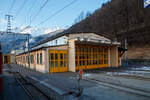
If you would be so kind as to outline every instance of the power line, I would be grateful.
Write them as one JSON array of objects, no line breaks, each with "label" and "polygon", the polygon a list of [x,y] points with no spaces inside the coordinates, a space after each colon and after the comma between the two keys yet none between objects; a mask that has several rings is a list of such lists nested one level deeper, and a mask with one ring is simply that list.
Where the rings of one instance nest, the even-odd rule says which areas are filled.
[{"label": "power line", "polygon": [[78,0],[74,0],[68,4],[54,13],[50,16],[48,17],[44,20],[39,23],[38,26],[44,23],[58,14],[66,8],[70,6],[76,2]]},{"label": "power line", "polygon": [[34,0],[34,1],[29,9],[27,13],[28,14],[31,12],[37,1],[38,0]]},{"label": "power line", "polygon": [[[32,3],[31,7],[29,9],[26,14],[27,15],[23,17],[25,18],[23,19],[27,18],[28,15],[29,17],[29,24],[30,24],[31,20],[31,15],[29,16],[29,15],[32,10],[34,7],[37,1],[38,0],[34,0]],[[20,24],[21,27],[22,24],[24,23]]]},{"label": "power line", "polygon": [[46,5],[49,1],[50,0],[46,0],[41,6],[37,12],[32,18],[30,22],[30,24],[33,22],[40,13],[42,10]]},{"label": "power line", "polygon": [[21,11],[24,7],[24,6],[28,0],[24,0],[20,7],[19,8],[16,14],[16,17],[19,15]]},{"label": "power line", "polygon": [[14,6],[16,2],[16,0],[13,0],[13,1],[8,11],[8,13],[10,13]]},{"label": "power line", "polygon": [[24,0],[23,2],[16,13],[15,19],[16,18],[17,18],[20,13],[24,7],[26,3],[28,0]]},{"label": "power line", "polygon": [[[44,23],[48,20],[56,15],[62,11],[66,8],[70,6],[76,2],[78,0],[74,0],[62,8],[57,11],[46,19],[37,25],[40,25]],[[22,32],[31,27],[30,24],[28,25],[22,30],[20,31]]]},{"label": "power line", "polygon": [[[46,0],[40,7],[38,11],[34,16],[33,18],[32,16],[32,20],[30,15],[30,17],[29,21],[30,20],[29,26],[28,24],[23,30],[20,31],[22,32],[29,28],[30,28],[31,23],[34,21],[39,14],[49,1],[50,0]],[[32,11],[30,10],[34,8],[32,7],[36,4],[34,2],[31,7],[32,8],[28,10]],[[34,0],[36,1],[38,0]]]}]

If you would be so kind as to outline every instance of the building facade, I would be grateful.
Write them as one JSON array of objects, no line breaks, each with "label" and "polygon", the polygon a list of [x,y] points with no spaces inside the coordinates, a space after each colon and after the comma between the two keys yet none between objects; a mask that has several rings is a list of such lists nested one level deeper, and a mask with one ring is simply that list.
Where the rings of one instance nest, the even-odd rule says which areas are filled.
[{"label": "building facade", "polygon": [[3,63],[6,64],[15,63],[15,55],[11,54],[3,54]]},{"label": "building facade", "polygon": [[[19,54],[16,57],[17,64],[30,68],[37,71],[45,73],[64,72],[70,71],[72,72],[76,72],[77,70],[84,69],[106,68],[109,67],[119,67],[121,64],[121,59],[120,55],[121,53],[118,48],[121,44],[117,42],[112,42],[112,41],[102,36],[98,35],[94,33],[80,33],[72,34],[60,33],[58,34],[38,43],[34,46],[30,52],[30,54],[27,52]],[[29,62],[28,59],[28,54],[29,56]]]}]

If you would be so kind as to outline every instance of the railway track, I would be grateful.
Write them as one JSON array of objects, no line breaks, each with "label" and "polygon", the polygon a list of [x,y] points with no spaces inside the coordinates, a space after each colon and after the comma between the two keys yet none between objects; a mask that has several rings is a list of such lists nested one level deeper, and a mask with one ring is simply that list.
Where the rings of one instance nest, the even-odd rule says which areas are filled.
[{"label": "railway track", "polygon": [[52,100],[52,98],[39,88],[36,86],[36,83],[32,82],[31,81],[27,76],[23,76],[23,75],[17,72],[13,72],[9,70],[9,73],[13,75],[14,76],[16,81],[18,84],[19,85],[24,89],[25,93],[29,96],[30,100]]}]

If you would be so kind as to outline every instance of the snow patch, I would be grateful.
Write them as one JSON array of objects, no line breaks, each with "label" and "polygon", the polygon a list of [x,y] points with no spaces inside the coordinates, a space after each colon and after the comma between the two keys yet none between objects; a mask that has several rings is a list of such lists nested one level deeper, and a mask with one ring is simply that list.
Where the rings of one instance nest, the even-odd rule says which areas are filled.
[{"label": "snow patch", "polygon": [[83,74],[83,77],[87,77],[92,76],[92,74]]},{"label": "snow patch", "polygon": [[142,67],[136,68],[133,69],[139,70],[143,70],[150,71],[150,67],[146,66]]}]

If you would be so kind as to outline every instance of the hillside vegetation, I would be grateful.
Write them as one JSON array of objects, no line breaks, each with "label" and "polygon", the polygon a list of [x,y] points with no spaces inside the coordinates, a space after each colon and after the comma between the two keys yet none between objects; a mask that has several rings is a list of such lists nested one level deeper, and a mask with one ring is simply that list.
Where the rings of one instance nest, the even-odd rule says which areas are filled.
[{"label": "hillside vegetation", "polygon": [[[128,43],[130,49],[129,49],[130,54],[135,52],[130,51],[131,50],[138,48],[146,45],[150,45],[150,8],[144,8],[143,0],[110,0],[112,1],[105,3],[107,4],[103,4],[101,8],[98,9],[92,14],[83,20],[73,25],[70,29],[69,27],[68,32],[74,33],[85,32],[94,32],[102,35],[111,39],[112,40],[117,40],[123,43],[123,42],[126,38]],[[145,58],[150,58],[150,57],[144,57],[145,55],[139,55],[137,56],[133,54],[130,55],[134,55],[134,57],[129,55],[129,57],[136,59],[138,59],[142,56],[143,60]],[[144,52],[139,54],[142,54],[146,51],[139,49],[141,50],[136,52]],[[149,48],[150,46],[146,46],[146,48]]]}]

